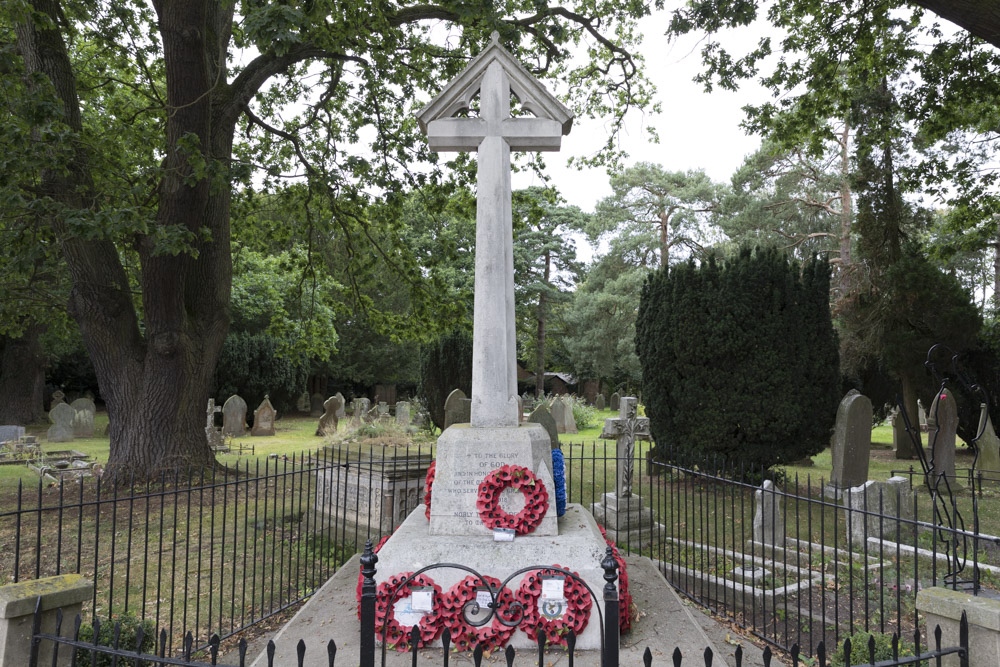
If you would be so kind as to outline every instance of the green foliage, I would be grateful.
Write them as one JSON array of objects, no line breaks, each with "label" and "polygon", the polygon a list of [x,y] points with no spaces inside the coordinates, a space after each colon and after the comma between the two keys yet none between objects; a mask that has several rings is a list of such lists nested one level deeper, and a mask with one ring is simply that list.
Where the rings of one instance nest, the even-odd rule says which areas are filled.
[{"label": "green foliage", "polygon": [[[843,667],[847,664],[844,659],[845,655],[844,649],[847,639],[851,641],[850,665],[863,665],[870,664],[871,655],[869,648],[869,640],[873,637],[875,641],[875,663],[894,659],[892,648],[891,635],[883,633],[870,633],[862,631],[858,631],[840,643],[835,652],[829,658],[829,667]],[[898,647],[898,657],[907,657],[915,655],[913,643],[899,640]]]},{"label": "green foliage", "polygon": [[636,350],[642,365],[643,394],[657,451],[662,456],[669,450],[727,461],[743,461],[765,467],[791,462],[822,451],[828,445],[840,395],[837,342],[828,305],[830,272],[826,261],[811,259],[801,266],[776,249],[743,250],[723,261],[711,257],[699,267],[692,261],[653,273],[643,287],[636,328]]},{"label": "green foliage", "polygon": [[593,407],[586,404],[582,398],[574,396],[572,406],[574,421],[579,430],[590,428],[598,424],[597,415],[597,410]]},{"label": "green foliage", "polygon": [[281,413],[293,410],[298,397],[305,388],[309,369],[278,353],[282,343],[269,334],[238,331],[227,335],[216,369],[215,396],[217,404],[221,405],[231,394],[238,394],[247,402],[249,416],[266,394],[277,411]]},{"label": "green foliage", "polygon": [[[110,621],[101,624],[97,639],[97,645],[114,647],[114,627],[116,622],[120,624],[120,631],[118,645],[123,650],[135,650],[138,631],[141,626],[143,634],[142,641],[138,648],[141,653],[152,654],[156,644],[156,629],[152,619],[141,620],[132,613],[125,613]],[[85,667],[110,667],[115,664],[125,667],[136,667],[136,661],[126,658],[119,658],[115,660],[113,656],[97,654],[92,662],[90,651],[81,648],[76,650],[76,664]],[[94,629],[91,624],[81,624],[79,638],[83,642],[94,643]]]},{"label": "green foliage", "polygon": [[440,429],[444,427],[445,414],[444,407],[448,395],[455,389],[461,389],[467,396],[471,396],[472,368],[472,335],[464,330],[456,330],[442,336],[438,340],[423,346],[421,352],[421,383],[420,394],[426,405],[432,422]]}]

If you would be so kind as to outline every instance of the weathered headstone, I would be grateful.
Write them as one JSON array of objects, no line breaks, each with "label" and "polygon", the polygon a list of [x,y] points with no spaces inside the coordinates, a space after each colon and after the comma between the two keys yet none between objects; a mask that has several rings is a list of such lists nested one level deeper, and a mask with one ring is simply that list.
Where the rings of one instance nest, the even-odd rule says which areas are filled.
[{"label": "weathered headstone", "polygon": [[595,408],[599,411],[605,410],[605,406],[606,404],[605,399],[603,394],[598,394],[595,400]]},{"label": "weathered headstone", "polygon": [[306,391],[299,395],[296,404],[296,408],[299,413],[306,413],[310,412],[310,394]]},{"label": "weathered headstone", "polygon": [[551,404],[550,411],[559,433],[566,433],[565,410],[565,406],[559,397],[555,397]]},{"label": "weathered headstone", "polygon": [[381,420],[390,418],[390,407],[388,403],[384,401],[380,401],[377,405],[377,417]]},{"label": "weathered headstone", "polygon": [[359,421],[359,424],[366,423],[370,421],[371,402],[369,398],[365,397],[362,397],[356,400],[356,417]]},{"label": "weathered headstone", "polygon": [[315,435],[323,437],[330,436],[336,433],[339,421],[337,414],[343,407],[341,398],[338,398],[339,394],[327,399],[324,403],[324,413],[320,419]]},{"label": "weathered headstone", "polygon": [[[1000,441],[994,429],[985,404],[981,404],[981,413],[979,430],[982,434],[976,443],[978,450],[978,457],[975,464],[975,471],[977,481],[980,472],[982,475],[982,486],[990,488],[1000,488]],[[0,434],[0,440],[4,439]]]},{"label": "weathered headstone", "polygon": [[902,521],[913,518],[913,501],[912,490],[908,478],[896,475],[885,482],[871,480],[845,491],[844,500],[847,529],[852,541],[850,547],[855,550],[863,549],[866,538],[872,537],[890,540],[904,539],[912,536],[913,525]]},{"label": "weathered headstone", "polygon": [[65,393],[60,390],[57,390],[52,393],[50,404],[50,410],[57,405],[65,402]]},{"label": "weathered headstone", "polygon": [[928,429],[928,423],[927,414],[925,409],[922,403],[922,399],[917,398],[918,418],[919,426],[921,430],[926,432]]},{"label": "weathered headstone", "polygon": [[395,419],[396,423],[404,428],[410,426],[411,420],[411,411],[409,402],[403,401],[398,401],[395,406]]},{"label": "weathered headstone", "polygon": [[636,397],[622,397],[619,402],[619,417],[606,419],[601,438],[616,440],[616,465],[615,492],[604,493],[601,502],[592,504],[590,509],[599,523],[605,527],[609,539],[616,542],[639,545],[650,542],[659,529],[654,522],[652,508],[645,507],[641,496],[633,492],[635,469],[635,450],[637,441],[649,439],[649,419],[637,416],[638,403]]},{"label": "weathered headstone", "polygon": [[25,435],[25,427],[18,425],[0,425],[0,442],[17,441]]},{"label": "weathered headstone", "polygon": [[906,442],[910,437],[906,430],[905,421],[901,411],[895,410],[891,416],[890,421],[892,432],[892,450],[897,451],[900,446],[905,446]]},{"label": "weathered headstone", "polygon": [[549,437],[551,448],[557,448],[559,444],[558,431],[555,421],[544,402],[539,402],[527,419],[528,422],[540,424],[545,430]]},{"label": "weathered headstone", "polygon": [[618,392],[614,392],[610,398],[610,406],[609,406],[612,411],[619,411],[620,407],[620,396]]},{"label": "weathered headstone", "polygon": [[248,407],[246,401],[238,395],[234,394],[227,399],[222,407],[223,421],[222,432],[224,436],[229,436],[240,437],[246,435],[246,418]]},{"label": "weathered headstone", "polygon": [[573,412],[574,399],[568,395],[563,398],[564,409],[563,413],[564,433],[574,434],[579,432],[578,431]]},{"label": "weathered headstone", "polygon": [[310,398],[310,416],[315,417],[319,417],[323,415],[324,398],[322,394],[318,393],[313,393]]},{"label": "weathered headstone", "polygon": [[942,390],[935,398],[928,412],[929,441],[928,446],[930,456],[928,463],[931,468],[931,486],[936,489],[942,477],[947,477],[948,482],[952,488],[959,486],[955,474],[955,454],[956,438],[959,419],[957,405],[952,395],[946,390]]},{"label": "weathered headstone", "polygon": [[214,398],[209,398],[206,410],[206,422],[205,431],[207,444],[213,451],[222,448],[224,442],[221,429],[215,426],[215,414],[221,412],[222,408],[215,405]]},{"label": "weathered headstone", "polygon": [[254,422],[251,431],[251,436],[275,436],[275,427],[276,411],[269,400],[269,396],[265,394],[265,398],[254,412]]},{"label": "weathered headstone", "polygon": [[836,489],[845,489],[863,484],[868,478],[871,445],[872,409],[871,400],[852,389],[842,400],[838,409],[831,446],[832,468],[829,484]]},{"label": "weathered headstone", "polygon": [[461,389],[454,389],[448,396],[445,402],[445,423],[444,428],[446,429],[454,424],[469,423],[471,418],[471,402]]},{"label": "weathered headstone", "polygon": [[333,396],[339,400],[339,406],[336,412],[336,416],[338,420],[344,419],[346,416],[346,405],[345,398],[342,393],[338,391],[338,392]]},{"label": "weathered headstone", "polygon": [[86,438],[93,437],[95,430],[95,426],[96,406],[93,400],[84,397],[74,400],[69,406],[74,409],[75,413],[72,424],[74,437],[81,438]]},{"label": "weathered headstone", "polygon": [[49,419],[54,425],[48,429],[47,438],[49,442],[66,442],[74,440],[73,425],[73,420],[77,412],[63,401],[54,406],[49,413]]},{"label": "weathered headstone", "polygon": [[782,509],[783,505],[782,498],[771,480],[765,480],[760,489],[755,492],[755,513],[753,521],[753,537],[755,542],[768,545],[783,546],[785,541],[785,526]]}]

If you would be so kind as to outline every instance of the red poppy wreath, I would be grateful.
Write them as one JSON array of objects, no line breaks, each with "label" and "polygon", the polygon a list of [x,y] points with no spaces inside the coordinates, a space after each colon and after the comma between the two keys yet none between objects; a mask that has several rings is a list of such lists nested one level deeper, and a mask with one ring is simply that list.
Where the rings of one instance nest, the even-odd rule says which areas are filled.
[{"label": "red poppy wreath", "polygon": [[[514,529],[517,535],[525,535],[535,530],[541,522],[548,508],[548,493],[542,481],[524,466],[506,465],[489,473],[479,485],[476,505],[480,518],[488,529],[504,528]],[[508,488],[520,490],[524,497],[526,505],[515,515],[509,514],[500,507],[500,498],[503,491]]]},{"label": "red poppy wreath", "polygon": [[423,574],[416,575],[409,582],[403,583],[412,573],[405,572],[393,576],[378,586],[376,605],[376,634],[389,647],[401,652],[409,650],[412,626],[403,625],[397,620],[395,606],[389,607],[390,598],[397,602],[413,594],[415,588],[429,588],[432,592],[432,612],[424,615],[417,623],[420,637],[418,648],[422,648],[439,637],[444,628],[440,612],[444,610],[442,590],[431,578]]},{"label": "red poppy wreath", "polygon": [[[516,595],[517,599],[524,606],[525,620],[523,626],[530,640],[537,641],[538,629],[544,629],[547,642],[566,646],[569,631],[579,636],[587,626],[592,605],[592,599],[586,587],[576,578],[569,576],[558,570],[543,569],[529,574],[524,579]],[[558,578],[563,580],[563,598],[558,600],[542,600],[542,581],[547,578]]]}]

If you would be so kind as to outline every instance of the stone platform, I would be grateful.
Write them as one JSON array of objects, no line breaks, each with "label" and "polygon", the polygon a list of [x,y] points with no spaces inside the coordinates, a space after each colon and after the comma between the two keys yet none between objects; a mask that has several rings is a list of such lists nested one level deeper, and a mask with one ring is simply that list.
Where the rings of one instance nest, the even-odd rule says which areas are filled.
[{"label": "stone platform", "polygon": [[[712,648],[716,666],[735,667],[734,650],[741,644],[744,652],[743,666],[757,667],[763,664],[760,649],[745,639],[731,633],[730,629],[688,605],[665,581],[651,561],[646,557],[626,556],[631,592],[639,613],[629,634],[622,636],[620,643],[620,665],[642,666],[642,657],[647,646],[653,654],[653,665],[668,665],[675,646],[679,647],[686,663],[702,664],[705,647]],[[326,643],[332,638],[338,647],[337,664],[357,664],[359,652],[359,623],[357,617],[356,589],[360,563],[357,554],[325,584],[273,638],[277,647],[275,664],[296,664],[295,647],[300,638],[306,642],[305,667],[326,667]],[[600,651],[576,651],[574,664],[583,667],[600,667]],[[412,654],[386,651],[386,667],[411,667]],[[429,648],[418,651],[420,665],[442,665],[441,649]],[[269,637],[264,636],[253,645],[247,655],[259,655],[252,667],[263,667],[268,663],[263,650]],[[559,667],[569,664],[565,650],[554,650],[546,653],[546,666]],[[537,651],[520,649],[514,665],[537,664]],[[471,652],[450,654],[451,664],[473,665]],[[499,651],[483,658],[486,664],[505,665],[503,654]],[[234,656],[222,655],[219,662],[235,663]],[[377,648],[376,665],[381,662],[381,648]]]},{"label": "stone platform", "polygon": [[592,503],[590,509],[599,524],[605,528],[608,538],[620,545],[635,549],[653,544],[663,531],[663,525],[655,522],[652,508],[645,506],[640,495],[633,494],[626,498],[619,499],[615,492],[604,493],[600,502]]}]

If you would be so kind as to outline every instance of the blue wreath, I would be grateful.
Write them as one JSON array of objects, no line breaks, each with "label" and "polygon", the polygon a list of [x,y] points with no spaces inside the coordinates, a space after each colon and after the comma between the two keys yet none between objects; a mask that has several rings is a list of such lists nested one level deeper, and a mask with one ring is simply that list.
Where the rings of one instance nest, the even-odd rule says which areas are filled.
[{"label": "blue wreath", "polygon": [[557,516],[560,517],[566,513],[566,490],[565,469],[563,452],[559,449],[552,449],[553,473],[553,480],[555,488],[555,497]]}]

